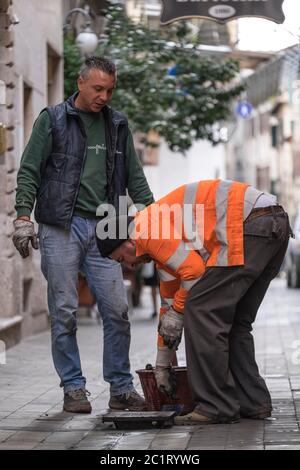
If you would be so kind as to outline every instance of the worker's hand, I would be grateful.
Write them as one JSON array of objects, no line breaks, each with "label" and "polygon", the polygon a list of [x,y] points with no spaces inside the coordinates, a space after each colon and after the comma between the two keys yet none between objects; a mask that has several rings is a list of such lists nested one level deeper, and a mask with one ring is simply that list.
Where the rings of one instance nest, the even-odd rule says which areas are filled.
[{"label": "worker's hand", "polygon": [[17,219],[13,222],[15,230],[12,239],[15,246],[23,258],[29,257],[29,241],[31,241],[32,246],[34,249],[38,249],[38,243],[37,236],[34,229],[34,224],[29,220]]},{"label": "worker's hand", "polygon": [[162,337],[166,346],[172,350],[176,350],[181,341],[183,326],[183,314],[176,312],[171,306],[166,313],[161,316],[158,327],[158,332]]},{"label": "worker's hand", "polygon": [[171,366],[157,366],[154,370],[154,374],[157,386],[160,392],[166,395],[172,399],[176,399],[176,392],[177,386],[175,374],[172,370]]}]

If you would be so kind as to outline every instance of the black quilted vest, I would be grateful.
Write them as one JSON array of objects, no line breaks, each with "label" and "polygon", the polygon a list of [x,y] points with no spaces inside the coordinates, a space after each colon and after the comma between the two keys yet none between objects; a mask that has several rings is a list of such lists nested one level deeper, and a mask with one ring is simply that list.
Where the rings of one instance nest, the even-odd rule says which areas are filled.
[{"label": "black quilted vest", "polygon": [[[35,211],[35,218],[38,222],[57,226],[69,230],[74,211],[87,151],[87,140],[83,123],[74,105],[77,93],[66,101],[53,107],[45,108],[51,118],[53,144],[51,153],[41,169],[41,183],[37,195]],[[126,147],[128,132],[128,124],[124,115],[107,106],[102,109],[104,116],[106,145],[107,149],[106,160],[107,186],[107,202],[113,205],[118,212],[119,196],[125,196],[128,177],[126,169]]]}]

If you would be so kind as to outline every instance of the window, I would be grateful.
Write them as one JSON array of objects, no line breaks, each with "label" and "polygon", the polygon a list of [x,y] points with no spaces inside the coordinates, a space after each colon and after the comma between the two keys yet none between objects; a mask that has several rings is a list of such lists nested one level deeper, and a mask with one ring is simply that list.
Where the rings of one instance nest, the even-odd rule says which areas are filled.
[{"label": "window", "polygon": [[23,116],[24,134],[23,132],[24,138],[24,147],[26,146],[30,137],[32,130],[33,120],[33,113],[32,92],[32,88],[25,82],[23,82]]},{"label": "window", "polygon": [[270,170],[269,166],[265,166],[267,167],[257,167],[256,170],[256,185],[258,189],[269,192],[270,190]]},{"label": "window", "polygon": [[271,127],[271,135],[272,147],[274,148],[278,148],[278,136],[279,130],[278,125],[274,125],[272,126]]},{"label": "window", "polygon": [[58,103],[61,99],[60,80],[60,56],[47,44],[47,68],[48,86],[47,90],[48,92],[48,97],[47,99],[48,105],[54,105]]}]

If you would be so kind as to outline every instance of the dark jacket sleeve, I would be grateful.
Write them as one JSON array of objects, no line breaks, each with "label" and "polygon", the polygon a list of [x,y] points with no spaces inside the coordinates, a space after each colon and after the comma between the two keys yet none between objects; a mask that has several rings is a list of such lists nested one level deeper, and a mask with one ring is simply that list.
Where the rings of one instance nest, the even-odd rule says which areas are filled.
[{"label": "dark jacket sleeve", "polygon": [[51,123],[48,113],[45,111],[38,117],[34,124],[31,136],[22,156],[19,170],[17,176],[16,201],[15,208],[17,212],[17,217],[24,215],[30,216],[34,205],[36,196],[41,180],[41,165],[43,160],[48,158],[51,152],[52,144]]}]

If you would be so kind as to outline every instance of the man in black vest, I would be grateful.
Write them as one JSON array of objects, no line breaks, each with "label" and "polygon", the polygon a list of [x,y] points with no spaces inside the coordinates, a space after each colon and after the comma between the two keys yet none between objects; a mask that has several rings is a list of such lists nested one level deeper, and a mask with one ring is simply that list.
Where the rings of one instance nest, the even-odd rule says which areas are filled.
[{"label": "man in black vest", "polygon": [[[29,255],[29,241],[36,250],[39,236],[41,256],[41,269],[48,283],[48,303],[51,321],[52,349],[53,361],[64,391],[64,411],[91,413],[91,405],[87,397],[86,380],[82,373],[79,352],[76,337],[76,312],[78,305],[77,283],[79,270],[84,272],[91,290],[95,297],[103,319],[104,337],[103,368],[104,380],[110,383],[110,408],[118,410],[126,409],[139,411],[145,408],[145,401],[134,389],[129,360],[130,332],[128,308],[120,263],[101,257],[97,248],[95,236],[95,226],[109,205],[120,212],[127,210],[126,199],[126,189],[135,204],[150,205],[154,200],[134,148],[132,136],[125,116],[106,105],[112,96],[116,83],[116,69],[112,61],[102,58],[92,57],[87,59],[81,69],[77,83],[79,91],[64,102],[44,109],[36,121],[28,144],[24,151],[17,179],[16,208],[17,218],[14,222],[13,243],[24,259]],[[38,236],[30,217],[35,201],[35,218],[39,224]]]}]

